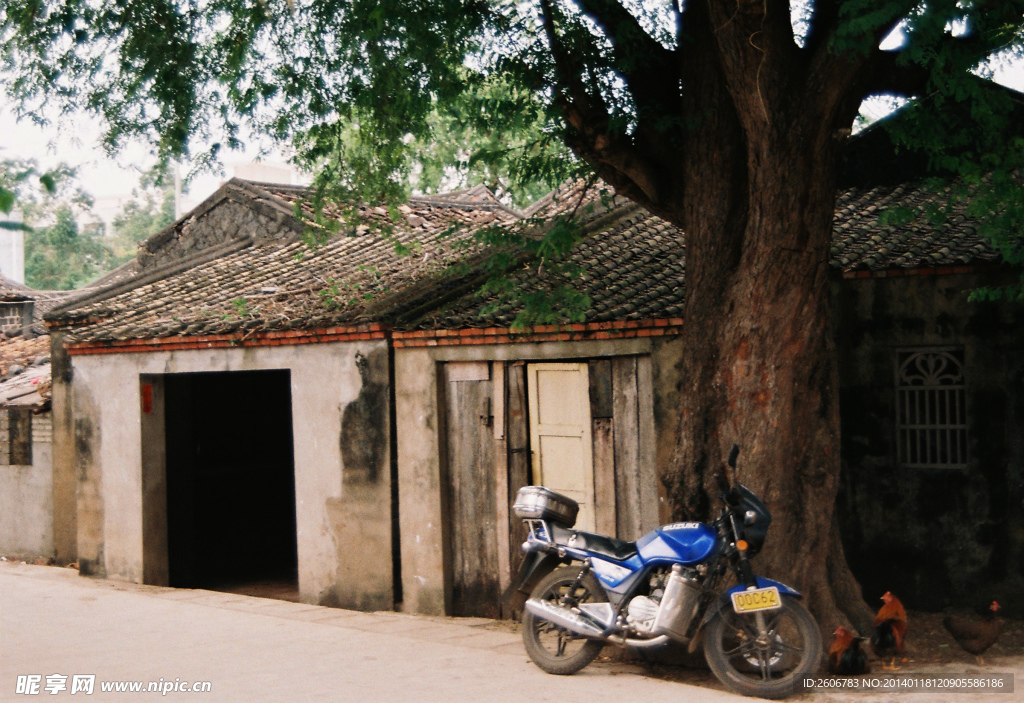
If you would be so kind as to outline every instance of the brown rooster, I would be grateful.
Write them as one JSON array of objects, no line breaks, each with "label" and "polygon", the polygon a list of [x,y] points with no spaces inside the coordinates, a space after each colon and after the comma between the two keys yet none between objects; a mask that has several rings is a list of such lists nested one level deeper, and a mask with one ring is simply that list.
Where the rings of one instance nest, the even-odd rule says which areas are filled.
[{"label": "brown rooster", "polygon": [[[904,640],[907,628],[907,618],[905,610],[901,602],[890,592],[886,592],[881,598],[883,605],[878,612],[873,624],[873,632],[870,640],[873,652],[883,661],[883,670],[897,670],[895,663],[896,655],[904,650]],[[890,663],[887,667],[883,660],[890,657]]]},{"label": "brown rooster", "polygon": [[981,655],[995,643],[1000,635],[1001,619],[996,616],[1001,606],[994,600],[986,612],[982,621],[978,622],[955,616],[948,616],[942,620],[945,628],[962,648],[975,656],[979,666],[985,666]]},{"label": "brown rooster", "polygon": [[829,653],[829,669],[831,673],[838,675],[859,675],[870,671],[867,661],[867,655],[860,647],[860,643],[867,638],[856,636],[844,627],[840,626],[834,631],[834,638]]}]

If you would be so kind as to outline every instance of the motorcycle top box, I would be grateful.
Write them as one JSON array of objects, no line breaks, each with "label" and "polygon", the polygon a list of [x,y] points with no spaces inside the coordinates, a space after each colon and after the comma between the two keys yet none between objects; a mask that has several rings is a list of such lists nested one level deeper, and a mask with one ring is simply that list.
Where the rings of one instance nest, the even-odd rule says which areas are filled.
[{"label": "motorcycle top box", "polygon": [[513,511],[518,518],[525,520],[544,520],[567,527],[571,527],[575,524],[579,509],[578,503],[570,498],[540,486],[525,486],[519,489],[513,507]]}]

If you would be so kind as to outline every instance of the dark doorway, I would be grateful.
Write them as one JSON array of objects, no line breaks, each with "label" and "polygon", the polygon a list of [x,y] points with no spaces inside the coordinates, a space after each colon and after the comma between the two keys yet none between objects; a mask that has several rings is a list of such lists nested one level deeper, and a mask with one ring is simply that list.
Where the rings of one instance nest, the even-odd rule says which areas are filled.
[{"label": "dark doorway", "polygon": [[289,371],[247,371],[241,372],[166,374],[165,378],[166,456],[169,582],[171,586],[235,591],[277,597],[297,596],[297,556],[293,441]]}]

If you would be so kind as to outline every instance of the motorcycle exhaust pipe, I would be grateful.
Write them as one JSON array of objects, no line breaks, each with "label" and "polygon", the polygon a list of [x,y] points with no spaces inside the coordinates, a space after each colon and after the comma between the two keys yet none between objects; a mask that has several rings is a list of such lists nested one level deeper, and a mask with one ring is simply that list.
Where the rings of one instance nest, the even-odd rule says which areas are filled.
[{"label": "motorcycle exhaust pipe", "polygon": [[588,637],[599,638],[603,636],[603,629],[590,620],[579,614],[550,602],[530,597],[525,604],[525,608],[534,615],[557,625],[576,634]]},{"label": "motorcycle exhaust pipe", "polygon": [[625,638],[613,635],[606,638],[614,644],[638,649],[657,648],[669,642],[670,638],[666,635],[660,635],[650,639],[645,639]]}]

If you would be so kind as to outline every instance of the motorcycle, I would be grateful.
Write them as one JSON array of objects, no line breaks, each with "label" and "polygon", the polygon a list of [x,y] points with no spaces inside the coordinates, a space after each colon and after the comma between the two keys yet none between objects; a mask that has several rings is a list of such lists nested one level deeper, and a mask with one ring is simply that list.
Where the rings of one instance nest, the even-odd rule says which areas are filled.
[{"label": "motorcycle", "polygon": [[[589,664],[607,643],[639,649],[661,648],[672,641],[687,644],[692,653],[702,644],[708,665],[720,681],[738,694],[778,699],[794,692],[804,677],[817,671],[823,647],[818,625],[800,602],[801,594],[785,584],[754,574],[749,560],[761,550],[772,518],[765,504],[741,483],[730,484],[721,471],[717,477],[724,508],[712,523],[684,522],[662,526],[632,542],[573,529],[579,505],[570,498],[536,485],[520,488],[513,509],[530,530],[518,575],[503,597],[508,600],[517,590],[529,595],[523,607],[522,630],[527,655],[543,670],[553,674],[573,674]],[[735,470],[739,448],[734,444],[727,463]],[[729,571],[736,575],[737,585],[724,589]]]}]

